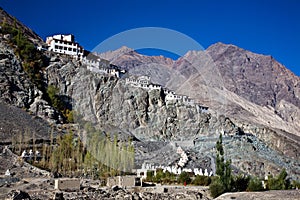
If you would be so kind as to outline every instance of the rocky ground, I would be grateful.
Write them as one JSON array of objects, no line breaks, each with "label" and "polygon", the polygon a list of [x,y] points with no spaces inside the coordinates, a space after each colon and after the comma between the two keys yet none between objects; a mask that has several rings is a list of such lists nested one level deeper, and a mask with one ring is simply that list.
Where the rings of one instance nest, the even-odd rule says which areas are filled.
[{"label": "rocky ground", "polygon": [[264,200],[271,200],[269,199],[276,200],[298,200],[300,197],[300,191],[298,190],[290,190],[286,191],[276,191],[256,192],[245,192],[231,193],[227,193],[222,195],[215,199],[218,200],[231,200],[229,199],[243,200],[247,199],[248,200],[257,200],[255,199]]},{"label": "rocky ground", "polygon": [[[40,118],[35,116],[36,115],[31,115],[26,111],[16,107],[5,104],[0,102],[0,143],[4,144],[9,143],[13,140],[16,142],[23,141],[27,141],[31,139],[34,133],[37,139],[44,139],[49,140],[51,129],[50,125],[46,122]],[[19,133],[23,133],[23,139],[22,134]]]},{"label": "rocky ground", "polygon": [[[209,199],[209,195],[206,187],[193,187],[173,186],[140,187],[122,188],[115,186],[111,188],[101,186],[102,180],[81,179],[81,187],[79,191],[68,191],[70,192],[55,190],[54,187],[54,179],[49,172],[37,168],[25,162],[18,156],[12,153],[9,149],[2,147],[1,152],[0,173],[1,171],[0,182],[0,199],[12,198],[17,196],[25,199],[30,197],[32,200],[36,199],[117,199]],[[4,174],[8,168],[10,171],[11,176],[5,176]]]},{"label": "rocky ground", "polygon": [[[139,187],[121,188],[117,186],[113,186],[112,188],[102,186],[102,180],[82,179],[81,182],[81,188],[77,191],[60,191],[54,189],[54,179],[52,175],[46,171],[37,168],[23,161],[18,156],[14,154],[8,149],[2,146],[0,150],[1,150],[0,170],[1,174],[0,179],[0,199],[19,197],[35,200],[42,199],[131,199],[138,200],[143,199],[147,200],[158,199],[211,199],[209,192],[208,187],[194,186],[168,185],[160,185],[149,187]],[[283,199],[287,199],[294,200],[299,199],[300,194],[298,190],[291,190],[287,191],[280,191],[254,192],[231,193],[225,194],[217,198],[221,200],[226,199],[272,199],[276,200]],[[6,169],[10,169],[11,176],[4,176]],[[225,144],[229,141],[224,140]]]},{"label": "rocky ground", "polygon": [[[112,199],[129,200],[156,200],[167,199],[187,199],[191,200],[198,199],[211,199],[205,195],[207,195],[207,189],[203,189],[187,188],[189,187],[184,188],[180,187],[171,189],[167,187],[160,186],[157,188],[144,188],[138,187],[125,189],[117,186],[110,188],[105,187],[97,188],[87,186],[82,188],[82,190],[74,192],[66,192],[54,190],[34,190],[22,193],[28,194],[32,200],[45,199],[64,199],[69,200],[82,199],[103,199],[108,200]],[[6,195],[7,197],[21,193],[21,190],[15,190]]]}]

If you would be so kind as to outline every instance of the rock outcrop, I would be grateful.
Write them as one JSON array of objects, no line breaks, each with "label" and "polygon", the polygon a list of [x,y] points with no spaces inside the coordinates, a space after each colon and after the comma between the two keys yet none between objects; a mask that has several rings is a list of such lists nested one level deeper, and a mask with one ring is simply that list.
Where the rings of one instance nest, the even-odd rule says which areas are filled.
[{"label": "rock outcrop", "polygon": [[[1,81],[0,86],[1,96],[1,100],[11,105],[23,108],[28,108],[30,104],[34,101],[34,99],[38,92],[36,89],[34,84],[29,81],[29,77],[27,75],[24,71],[20,62],[15,55],[11,47],[9,47],[5,41],[1,41],[0,44],[0,77]],[[3,40],[3,37],[0,39]]]}]

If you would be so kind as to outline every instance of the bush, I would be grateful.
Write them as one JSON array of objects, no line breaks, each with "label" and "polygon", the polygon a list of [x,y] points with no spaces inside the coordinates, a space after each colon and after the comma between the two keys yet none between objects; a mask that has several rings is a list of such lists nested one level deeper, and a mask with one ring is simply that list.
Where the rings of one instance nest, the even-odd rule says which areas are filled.
[{"label": "bush", "polygon": [[232,186],[232,191],[237,192],[246,191],[247,188],[249,184],[250,178],[251,177],[240,175],[236,176],[235,176],[232,181],[233,187]]},{"label": "bush", "polygon": [[291,188],[294,189],[299,189],[300,187],[300,182],[295,180],[293,180],[291,184]]},{"label": "bush", "polygon": [[182,184],[186,183],[187,184],[191,183],[191,180],[190,176],[188,172],[183,172],[179,175],[178,179],[178,183],[182,183]]},{"label": "bush", "polygon": [[164,178],[163,182],[166,183],[172,183],[176,182],[176,175],[173,173],[168,172],[170,171],[166,171],[164,174]]},{"label": "bush", "polygon": [[70,111],[69,109],[66,109],[66,110],[65,114],[66,112],[67,121],[70,123],[74,123],[74,111]]},{"label": "bush", "polygon": [[215,198],[219,196],[224,193],[226,189],[222,182],[221,183],[220,179],[215,180],[213,183],[211,183],[209,187],[210,191],[212,197]]},{"label": "bush", "polygon": [[146,181],[152,182],[154,179],[154,171],[147,171],[146,174],[147,174]]},{"label": "bush", "polygon": [[165,177],[162,169],[158,169],[156,172],[156,176],[154,177],[154,181],[160,183],[163,181],[164,177]]},{"label": "bush", "polygon": [[59,89],[56,87],[52,85],[49,85],[47,89],[47,93],[51,103],[54,108],[55,108],[62,113],[64,113],[65,109],[65,107],[64,103],[60,98],[59,93]]},{"label": "bush", "polygon": [[283,169],[279,175],[275,178],[274,179],[271,175],[268,179],[267,184],[267,188],[270,190],[284,190],[289,188],[290,186],[290,182],[286,179],[287,177],[287,173],[285,169]]},{"label": "bush", "polygon": [[193,181],[192,180],[192,184],[197,185],[203,186],[207,186],[210,185],[211,181],[211,178],[210,177],[197,175]]},{"label": "bush", "polygon": [[262,183],[262,181],[260,179],[256,178],[251,178],[251,179],[247,188],[247,191],[263,191],[264,189]]}]

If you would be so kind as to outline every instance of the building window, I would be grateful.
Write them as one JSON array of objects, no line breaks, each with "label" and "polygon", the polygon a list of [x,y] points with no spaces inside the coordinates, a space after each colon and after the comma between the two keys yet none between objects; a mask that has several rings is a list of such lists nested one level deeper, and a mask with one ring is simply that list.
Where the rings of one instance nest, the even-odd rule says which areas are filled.
[{"label": "building window", "polygon": [[68,51],[72,51],[72,48],[68,48]]},{"label": "building window", "polygon": [[76,52],[76,49],[74,47],[73,52]]},{"label": "building window", "polygon": [[64,47],[64,50],[67,50],[67,47]]}]

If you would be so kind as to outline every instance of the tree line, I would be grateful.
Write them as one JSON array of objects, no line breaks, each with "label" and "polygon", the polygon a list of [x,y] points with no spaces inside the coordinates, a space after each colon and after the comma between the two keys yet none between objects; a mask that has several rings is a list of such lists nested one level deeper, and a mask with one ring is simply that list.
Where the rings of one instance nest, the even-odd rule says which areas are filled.
[{"label": "tree line", "polygon": [[35,144],[35,137],[33,133],[32,138],[32,144],[22,141],[25,137],[30,139],[28,132],[23,136],[13,142],[13,150],[19,154],[25,149],[32,148],[35,150],[39,150],[41,154],[41,158],[39,162],[34,159],[30,162],[38,167],[48,170],[56,174],[60,174],[63,176],[84,176],[92,178],[96,178],[112,176],[131,173],[134,166],[134,147],[131,139],[121,142],[116,134],[112,139],[109,134],[107,134],[94,128],[91,123],[86,123],[84,132],[85,131],[87,135],[86,143],[83,143],[80,137],[71,131],[66,134],[58,136],[55,139],[51,131],[50,142],[45,142],[41,145],[37,146]]}]

